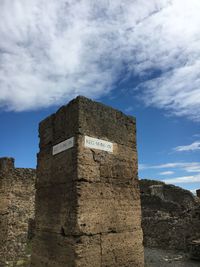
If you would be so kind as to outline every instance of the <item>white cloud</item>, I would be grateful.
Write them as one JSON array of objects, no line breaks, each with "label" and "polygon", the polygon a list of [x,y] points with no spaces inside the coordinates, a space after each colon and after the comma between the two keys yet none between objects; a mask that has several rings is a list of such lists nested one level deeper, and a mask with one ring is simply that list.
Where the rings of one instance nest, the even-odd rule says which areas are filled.
[{"label": "white cloud", "polygon": [[194,142],[192,144],[183,146],[178,146],[173,149],[178,152],[187,151],[193,151],[200,150],[200,142],[198,141]]},{"label": "white cloud", "polygon": [[[93,98],[97,98],[113,89],[125,65],[127,66],[127,75],[135,75],[146,81],[137,87],[145,103],[159,108],[163,108],[179,116],[186,116],[194,120],[200,120],[200,32],[199,28],[200,22],[199,9],[200,11],[200,0],[154,0],[150,1],[140,0],[133,1],[129,0],[104,0],[100,1],[84,0],[74,1],[58,0],[2,0],[0,4],[0,36],[1,40],[0,47],[0,107],[18,111],[37,108],[65,102],[76,95],[83,94]],[[159,77],[152,79],[151,73],[159,70]]]},{"label": "white cloud", "polygon": [[170,175],[174,174],[174,171],[163,171],[165,172],[161,172],[158,174],[163,175]]},{"label": "white cloud", "polygon": [[190,184],[191,183],[199,183],[200,181],[200,174],[196,175],[190,176],[177,177],[169,179],[163,180],[165,183],[172,184],[186,183]]},{"label": "white cloud", "polygon": [[139,170],[157,169],[167,169],[168,172],[168,169],[172,169],[177,170],[177,169],[185,171],[189,173],[200,173],[200,162],[173,162],[169,163],[155,165],[141,164],[139,164]]}]

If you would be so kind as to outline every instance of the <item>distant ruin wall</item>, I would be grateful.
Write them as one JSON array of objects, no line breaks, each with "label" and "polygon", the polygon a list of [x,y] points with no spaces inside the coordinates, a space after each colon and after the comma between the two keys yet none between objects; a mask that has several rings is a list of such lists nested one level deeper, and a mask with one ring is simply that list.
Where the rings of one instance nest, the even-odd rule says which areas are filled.
[{"label": "distant ruin wall", "polygon": [[141,199],[142,209],[142,225],[144,236],[144,245],[150,247],[156,247],[166,249],[179,249],[188,251],[191,241],[200,238],[200,201],[189,191],[176,186],[164,184],[163,182],[150,180],[140,180]]},{"label": "distant ruin wall", "polygon": [[36,267],[112,267],[144,267],[142,237],[140,196],[137,175],[136,127],[134,118],[126,116],[119,111],[82,97],[78,97],[67,105],[61,108],[54,114],[40,123],[40,151],[38,155],[38,176],[36,186],[36,233],[33,243],[31,266]]},{"label": "distant ruin wall", "polygon": [[31,169],[15,168],[14,165],[14,158],[0,158],[0,266],[5,267],[7,262],[16,261],[25,255],[25,251],[27,242],[27,238],[29,219],[34,217],[34,202],[35,188],[34,190],[36,176],[35,174],[35,170]]}]

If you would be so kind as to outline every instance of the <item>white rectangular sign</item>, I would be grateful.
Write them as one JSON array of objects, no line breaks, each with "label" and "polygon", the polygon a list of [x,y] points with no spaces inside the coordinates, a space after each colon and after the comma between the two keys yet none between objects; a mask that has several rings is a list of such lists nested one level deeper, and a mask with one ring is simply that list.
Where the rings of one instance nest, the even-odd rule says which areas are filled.
[{"label": "white rectangular sign", "polygon": [[68,149],[74,146],[74,137],[72,137],[54,146],[53,147],[53,155],[55,155]]},{"label": "white rectangular sign", "polygon": [[97,149],[110,152],[113,152],[113,143],[103,140],[95,138],[89,137],[90,136],[85,136],[85,147]]}]

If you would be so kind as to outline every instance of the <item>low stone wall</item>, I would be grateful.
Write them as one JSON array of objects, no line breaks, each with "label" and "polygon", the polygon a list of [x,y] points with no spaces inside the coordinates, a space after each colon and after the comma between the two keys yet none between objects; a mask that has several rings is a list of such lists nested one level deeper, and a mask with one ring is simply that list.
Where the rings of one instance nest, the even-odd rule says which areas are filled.
[{"label": "low stone wall", "polygon": [[142,225],[144,236],[144,245],[150,247],[157,247],[165,249],[179,249],[188,251],[191,241],[200,238],[200,203],[197,197],[194,196],[190,191],[171,185],[167,185],[159,181],[147,180],[140,180],[141,199],[142,209]]},{"label": "low stone wall", "polygon": [[16,261],[24,256],[26,248],[27,240],[28,227],[30,218],[34,218],[34,211],[35,181],[36,177],[35,170],[31,169],[15,168],[14,165],[14,159],[10,158],[0,158],[0,226],[0,266],[5,267],[8,262]]}]

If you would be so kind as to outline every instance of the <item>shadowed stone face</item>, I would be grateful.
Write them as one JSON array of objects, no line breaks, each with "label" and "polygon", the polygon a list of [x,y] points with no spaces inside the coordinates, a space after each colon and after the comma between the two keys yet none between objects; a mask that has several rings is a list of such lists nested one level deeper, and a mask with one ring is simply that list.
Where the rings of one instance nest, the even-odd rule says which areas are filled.
[{"label": "shadowed stone face", "polygon": [[70,267],[74,266],[87,267],[104,267],[108,266],[119,267],[143,267],[143,253],[141,223],[141,214],[140,199],[137,176],[137,160],[135,119],[111,108],[82,97],[78,97],[67,105],[61,108],[54,114],[40,123],[40,151],[38,155],[38,172],[36,200],[36,235],[34,240],[31,267],[37,267]]}]

